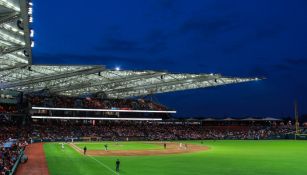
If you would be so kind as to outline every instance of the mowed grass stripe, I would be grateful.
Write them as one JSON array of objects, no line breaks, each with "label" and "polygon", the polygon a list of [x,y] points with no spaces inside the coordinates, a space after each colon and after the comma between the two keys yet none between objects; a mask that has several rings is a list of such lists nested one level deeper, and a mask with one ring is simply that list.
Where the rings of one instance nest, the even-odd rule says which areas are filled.
[{"label": "mowed grass stripe", "polygon": [[102,162],[98,160],[92,156],[86,156],[94,160],[101,165],[107,169],[115,174],[117,174],[117,172],[113,170]]},{"label": "mowed grass stripe", "polygon": [[[212,149],[203,152],[175,155],[153,156],[112,157],[94,157],[99,161],[103,162],[107,166],[115,170],[115,162],[118,157],[121,162],[121,175],[192,175],[260,175],[307,175],[307,170],[306,166],[307,162],[307,141],[204,141],[203,143]],[[60,144],[51,144],[50,149],[45,149],[49,168],[52,175],[65,174],[71,170],[70,174],[80,175],[85,174],[93,175],[96,174],[108,174],[98,163],[88,159],[77,161],[70,159],[80,159],[81,155],[71,148],[66,153],[72,155],[68,155],[61,153]],[[187,143],[201,144],[201,141],[191,141]],[[63,156],[71,156],[71,158],[57,158]],[[71,166],[61,166],[66,163]],[[56,164],[61,167],[56,167],[51,164]],[[79,168],[88,169],[83,171]],[[58,156],[51,156],[58,153]],[[95,165],[87,165],[89,164],[97,164]],[[62,171],[55,171],[57,170],[64,170]]]},{"label": "mowed grass stripe", "polygon": [[80,174],[88,175],[101,174],[110,175],[114,175],[114,173],[104,167],[100,164],[98,163],[94,160],[86,156],[83,156],[80,154],[75,150],[68,145],[65,145],[65,149],[63,150],[62,150],[60,145],[56,143],[47,143],[45,144],[44,145],[44,150],[45,152],[48,165],[49,172],[53,175],[76,175]]},{"label": "mowed grass stripe", "polygon": [[[83,155],[90,158],[94,160],[98,163],[101,164],[101,165],[115,174],[117,174],[117,172],[113,170],[102,162],[96,159],[92,156],[88,155]],[[78,147],[74,145],[76,144],[70,143],[69,146],[70,146],[74,149],[79,153],[82,154],[82,150]]]}]

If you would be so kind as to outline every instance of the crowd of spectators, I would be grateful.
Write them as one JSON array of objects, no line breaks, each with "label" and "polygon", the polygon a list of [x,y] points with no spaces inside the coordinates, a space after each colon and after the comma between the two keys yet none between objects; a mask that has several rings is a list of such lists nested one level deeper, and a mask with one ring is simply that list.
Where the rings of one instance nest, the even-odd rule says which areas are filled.
[{"label": "crowd of spectators", "polygon": [[78,98],[63,96],[42,97],[38,96],[34,96],[32,97],[28,97],[28,100],[32,106],[49,107],[73,108],[81,108],[104,109],[112,109],[135,110],[166,110],[168,109],[164,106],[160,104],[154,103],[154,102],[150,100],[138,99],[111,99],[89,98],[91,97],[85,98]]},{"label": "crowd of spectators", "polygon": [[147,140],[171,140],[194,139],[268,139],[290,133],[294,131],[294,127],[282,126],[204,126],[200,124],[183,124],[148,122],[132,122],[126,121],[116,122],[108,122],[98,123],[94,125],[90,123],[80,123],[60,122],[56,124],[54,123],[37,123],[32,125],[33,131],[31,134],[32,138],[48,139],[52,140],[57,139],[77,138],[84,137],[99,137],[110,140],[115,139],[124,140],[128,139]]},{"label": "crowd of spectators", "polygon": [[17,113],[17,110],[16,105],[4,104],[0,104],[0,113]]},{"label": "crowd of spectators", "polygon": [[[1,119],[0,128],[0,175],[9,175],[17,159],[20,154],[21,150],[23,150],[27,144],[27,130],[23,128],[18,127],[14,124],[10,122],[7,122]],[[5,145],[9,143],[9,146]],[[17,139],[12,139],[14,138],[19,138]]]}]

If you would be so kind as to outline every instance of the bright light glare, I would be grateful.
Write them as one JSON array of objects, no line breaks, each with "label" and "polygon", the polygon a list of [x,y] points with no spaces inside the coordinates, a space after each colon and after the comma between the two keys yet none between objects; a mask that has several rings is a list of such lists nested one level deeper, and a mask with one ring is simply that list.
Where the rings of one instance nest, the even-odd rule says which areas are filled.
[{"label": "bright light glare", "polygon": [[115,70],[117,71],[121,70],[119,66],[115,67]]},{"label": "bright light glare", "polygon": [[84,120],[123,120],[140,121],[162,121],[162,119],[160,118],[108,118],[102,117],[98,118],[92,117],[68,117],[52,116],[31,116],[31,118],[36,119],[57,119],[74,120],[81,120],[79,119]]},{"label": "bright light glare", "polygon": [[31,16],[33,12],[33,11],[32,7],[31,6],[28,10],[28,12]]},{"label": "bright light glare", "polygon": [[103,112],[128,112],[133,113],[131,112],[140,113],[176,113],[176,111],[162,111],[146,110],[129,110],[113,109],[92,109],[76,108],[57,108],[41,107],[32,107],[32,109],[43,110],[54,110],[65,111],[63,110],[72,111],[84,111]]},{"label": "bright light glare", "polygon": [[33,48],[35,45],[34,41],[31,41],[31,47]]},{"label": "bright light glare", "polygon": [[30,31],[30,37],[32,37],[33,39],[34,35],[34,30],[32,28]]}]

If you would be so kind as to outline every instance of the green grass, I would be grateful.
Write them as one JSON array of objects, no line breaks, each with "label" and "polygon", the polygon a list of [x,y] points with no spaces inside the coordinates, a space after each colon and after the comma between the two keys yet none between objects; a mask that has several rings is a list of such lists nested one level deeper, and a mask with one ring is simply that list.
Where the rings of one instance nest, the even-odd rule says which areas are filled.
[{"label": "green grass", "polygon": [[[208,145],[211,149],[203,152],[175,155],[153,156],[110,157],[96,157],[82,156],[70,147],[66,146],[65,150],[61,150],[59,143],[48,143],[43,146],[46,154],[50,175],[93,175],[97,174],[112,175],[116,174],[105,167],[105,165],[115,170],[115,162],[118,157],[121,162],[121,175],[307,175],[307,141],[204,141],[204,145]],[[192,141],[188,143],[200,144],[200,141]],[[140,143],[133,142],[136,146]]]},{"label": "green grass", "polygon": [[147,150],[151,149],[151,150],[155,149],[155,150],[159,149],[163,149],[163,146],[161,145],[145,142],[116,142],[118,143],[112,142],[80,142],[74,144],[83,150],[84,146],[86,146],[88,150],[103,150],[105,149],[104,146],[106,143],[108,146],[108,150]]}]

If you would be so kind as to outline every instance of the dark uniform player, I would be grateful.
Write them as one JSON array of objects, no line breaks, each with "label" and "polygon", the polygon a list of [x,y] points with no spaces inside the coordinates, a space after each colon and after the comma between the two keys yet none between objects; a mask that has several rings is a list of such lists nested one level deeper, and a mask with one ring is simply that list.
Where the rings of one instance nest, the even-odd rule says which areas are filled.
[{"label": "dark uniform player", "polygon": [[120,163],[119,159],[117,159],[116,164],[116,172],[119,172]]},{"label": "dark uniform player", "polygon": [[164,143],[164,149],[166,149],[166,143]]},{"label": "dark uniform player", "polygon": [[84,156],[86,153],[87,149],[86,145],[83,150],[84,150]]},{"label": "dark uniform player", "polygon": [[105,147],[105,151],[109,150],[108,149],[108,145],[106,144],[103,146]]}]

